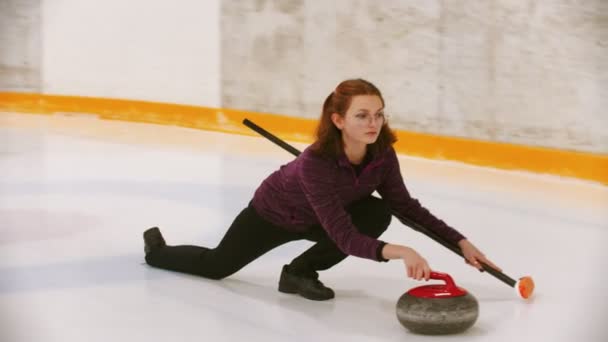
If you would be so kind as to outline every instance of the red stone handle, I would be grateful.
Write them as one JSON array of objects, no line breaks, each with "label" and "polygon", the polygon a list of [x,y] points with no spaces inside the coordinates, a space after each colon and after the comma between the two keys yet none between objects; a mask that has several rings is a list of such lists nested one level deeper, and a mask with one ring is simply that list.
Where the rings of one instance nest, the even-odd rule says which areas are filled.
[{"label": "red stone handle", "polygon": [[445,281],[446,285],[446,289],[449,291],[458,290],[458,288],[450,275],[446,273],[431,271],[430,275],[430,279],[441,280]]}]

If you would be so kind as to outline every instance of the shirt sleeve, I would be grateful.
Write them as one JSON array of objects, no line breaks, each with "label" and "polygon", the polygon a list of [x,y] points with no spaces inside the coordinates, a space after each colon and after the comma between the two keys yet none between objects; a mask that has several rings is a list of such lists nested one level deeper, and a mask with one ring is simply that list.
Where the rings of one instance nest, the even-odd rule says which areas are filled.
[{"label": "shirt sleeve", "polygon": [[418,200],[411,197],[404,183],[401,173],[397,156],[393,148],[391,148],[387,156],[387,170],[383,181],[377,189],[381,197],[386,200],[397,218],[403,223],[407,225],[408,219],[436,233],[444,239],[454,244],[465,238],[461,233],[436,217],[420,204]]},{"label": "shirt sleeve", "polygon": [[298,170],[300,184],[307,199],[322,226],[330,238],[342,252],[346,254],[377,261],[384,261],[383,256],[378,257],[378,250],[384,242],[361,233],[355,227],[350,216],[342,205],[335,189],[335,181],[338,174],[336,166],[329,161],[310,155],[305,155]]}]

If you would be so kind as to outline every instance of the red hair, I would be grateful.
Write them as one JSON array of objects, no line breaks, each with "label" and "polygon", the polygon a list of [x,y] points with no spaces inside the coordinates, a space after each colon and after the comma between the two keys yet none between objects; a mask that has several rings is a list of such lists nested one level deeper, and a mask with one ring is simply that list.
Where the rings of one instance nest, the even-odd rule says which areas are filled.
[{"label": "red hair", "polygon": [[[384,107],[385,103],[380,90],[370,82],[362,79],[351,79],[341,82],[335,89],[326,99],[323,105],[320,121],[317,127],[315,143],[311,147],[313,151],[325,156],[336,157],[342,153],[344,149],[341,130],[336,127],[331,118],[332,114],[336,113],[344,117],[351,104],[353,97],[359,95],[374,95],[379,97]],[[388,149],[397,139],[394,133],[385,120],[377,139],[374,143],[368,145],[368,151],[375,155]]]}]

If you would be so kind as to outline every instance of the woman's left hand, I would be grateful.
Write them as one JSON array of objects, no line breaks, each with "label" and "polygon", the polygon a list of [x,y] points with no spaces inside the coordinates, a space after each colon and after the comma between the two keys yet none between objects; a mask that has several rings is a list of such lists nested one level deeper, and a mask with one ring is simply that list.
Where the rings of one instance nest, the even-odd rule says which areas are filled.
[{"label": "woman's left hand", "polygon": [[470,242],[466,239],[463,239],[458,242],[458,244],[462,251],[465,258],[465,262],[483,272],[483,268],[481,262],[499,271],[502,271],[502,269],[486,258],[484,254],[480,251]]}]

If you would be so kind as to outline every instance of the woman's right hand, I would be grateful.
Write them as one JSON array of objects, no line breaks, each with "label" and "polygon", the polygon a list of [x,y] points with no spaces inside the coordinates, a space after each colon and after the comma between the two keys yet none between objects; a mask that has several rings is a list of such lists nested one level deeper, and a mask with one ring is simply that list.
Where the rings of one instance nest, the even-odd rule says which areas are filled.
[{"label": "woman's right hand", "polygon": [[424,279],[428,281],[430,277],[431,270],[426,260],[419,255],[414,249],[405,246],[392,244],[387,244],[383,246],[382,255],[385,259],[402,259],[406,267],[408,277],[416,280],[420,280]]},{"label": "woman's right hand", "polygon": [[426,260],[421,256],[413,249],[405,246],[403,253],[402,258],[406,267],[408,277],[417,280],[424,280],[428,281],[430,277],[431,270]]}]

